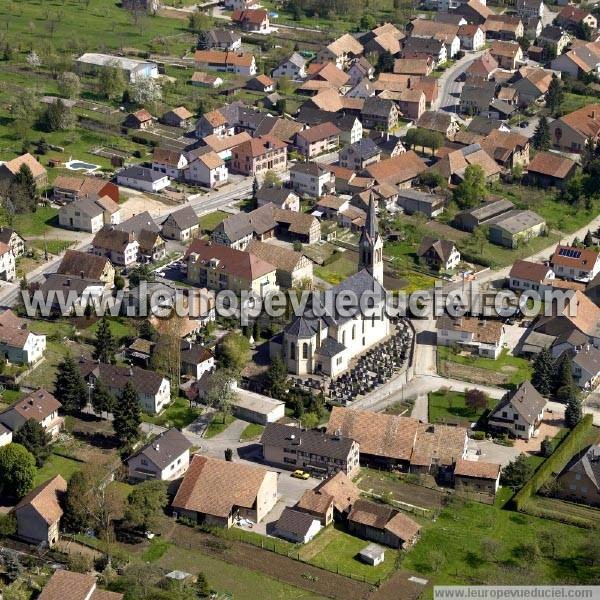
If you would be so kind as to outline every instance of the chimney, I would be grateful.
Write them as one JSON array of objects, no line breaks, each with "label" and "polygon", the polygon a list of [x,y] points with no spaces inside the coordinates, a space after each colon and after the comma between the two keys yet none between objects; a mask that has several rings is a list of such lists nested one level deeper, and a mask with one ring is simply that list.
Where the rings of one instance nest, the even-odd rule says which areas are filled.
[{"label": "chimney", "polygon": [[594,108],[591,112],[591,118],[594,119],[596,118],[596,112]]}]

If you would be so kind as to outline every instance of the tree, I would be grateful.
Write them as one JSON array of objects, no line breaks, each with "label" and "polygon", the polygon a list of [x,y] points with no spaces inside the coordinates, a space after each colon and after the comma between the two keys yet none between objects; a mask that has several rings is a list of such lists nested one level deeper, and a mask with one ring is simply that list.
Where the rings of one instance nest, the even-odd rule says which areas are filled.
[{"label": "tree", "polygon": [[191,12],[188,21],[188,28],[193,32],[198,33],[205,30],[210,30],[212,23],[210,17],[205,13],[198,11]]},{"label": "tree", "polygon": [[141,323],[138,330],[138,333],[141,338],[150,341],[155,341],[158,337],[158,333],[156,329],[148,319],[144,319]]},{"label": "tree", "polygon": [[554,387],[555,395],[560,399],[566,402],[575,392],[572,371],[572,358],[565,352],[559,360],[555,370],[555,380]]},{"label": "tree", "polygon": [[583,243],[586,248],[593,246],[593,238],[592,234],[590,230],[588,230],[584,238]]},{"label": "tree", "polygon": [[26,583],[22,581],[15,581],[6,587],[2,590],[2,596],[3,600],[29,600],[31,597],[31,592]]},{"label": "tree", "polygon": [[146,106],[157,102],[162,99],[162,89],[157,80],[151,77],[140,77],[131,83],[129,90],[131,99],[138,104]]},{"label": "tree", "polygon": [[229,447],[225,449],[224,454],[225,460],[228,462],[232,462],[233,458],[233,452],[232,448],[229,448]]},{"label": "tree", "polygon": [[238,332],[231,332],[222,338],[216,347],[216,357],[220,365],[225,368],[240,373],[249,362],[251,355],[250,343],[247,338]]},{"label": "tree", "polygon": [[4,548],[0,553],[0,558],[6,574],[6,577],[10,583],[17,581],[16,580],[21,576],[23,569],[17,552],[9,548]]},{"label": "tree", "polygon": [[542,115],[539,119],[538,124],[534,132],[532,139],[532,143],[534,148],[538,150],[545,151],[549,149],[551,141],[550,133],[549,128],[548,121],[545,115]]},{"label": "tree", "polygon": [[198,598],[206,598],[210,596],[211,590],[210,585],[209,587],[208,581],[204,573],[200,572],[197,576],[195,584],[195,591]]},{"label": "tree", "polygon": [[360,25],[360,30],[365,31],[369,31],[373,29],[376,25],[376,20],[374,16],[365,12],[361,17],[359,27]]},{"label": "tree", "polygon": [[560,107],[562,103],[564,98],[564,94],[563,87],[561,83],[556,74],[553,74],[551,81],[549,85],[546,97],[546,105],[550,110],[554,114]]},{"label": "tree", "polygon": [[129,524],[136,528],[143,530],[153,530],[160,524],[160,517],[168,503],[167,488],[164,482],[157,480],[149,480],[135,486],[128,496],[125,517]]},{"label": "tree", "polygon": [[81,89],[81,83],[79,77],[74,72],[62,72],[57,79],[57,84],[60,95],[66,98],[76,98],[79,96]]},{"label": "tree", "polygon": [[114,411],[116,400],[102,380],[97,379],[91,395],[91,404],[93,409],[96,414],[112,413]]},{"label": "tree", "polygon": [[285,393],[287,385],[287,370],[284,362],[281,357],[275,356],[272,360],[266,375],[267,379],[267,388],[270,396],[278,399],[282,399]]},{"label": "tree", "polygon": [[547,348],[543,348],[534,360],[532,377],[531,382],[539,393],[545,396],[551,394],[554,388],[554,378],[555,362],[551,354]]},{"label": "tree", "polygon": [[19,500],[33,488],[33,483],[36,473],[35,457],[23,446],[17,443],[12,443],[0,448],[0,489],[1,493],[13,499]]},{"label": "tree", "polygon": [[100,70],[98,78],[98,89],[100,94],[110,100],[120,99],[126,87],[123,72],[117,60],[111,61]]},{"label": "tree", "polygon": [[170,380],[172,393],[177,394],[179,389],[181,366],[181,339],[183,335],[183,318],[179,317],[173,312],[169,318],[160,320],[160,334],[158,338],[151,357],[151,368]]},{"label": "tree", "polygon": [[478,204],[485,196],[487,189],[484,170],[480,165],[468,165],[465,170],[462,182],[456,188],[454,192],[454,201],[462,208],[470,208]]},{"label": "tree", "polygon": [[12,536],[16,533],[17,529],[17,523],[16,518],[13,513],[8,513],[0,516],[0,538],[8,537]]},{"label": "tree", "polygon": [[109,321],[104,317],[100,320],[93,343],[94,349],[92,356],[93,356],[94,360],[98,360],[102,363],[107,363],[114,364],[116,361],[115,355],[117,347],[117,343],[112,334]]},{"label": "tree", "polygon": [[431,189],[439,187],[446,187],[446,182],[443,176],[439,172],[435,171],[426,171],[419,176],[419,180],[421,184]]},{"label": "tree", "polygon": [[553,452],[553,444],[551,439],[549,436],[545,436],[544,440],[542,440],[540,450],[543,457],[549,457]]},{"label": "tree", "polygon": [[48,445],[51,441],[51,437],[40,423],[36,419],[32,418],[26,421],[23,425],[13,436],[13,441],[25,447],[35,458],[36,466],[41,467],[49,456],[49,452]]},{"label": "tree", "polygon": [[583,417],[582,403],[580,398],[579,398],[578,394],[571,394],[568,399],[565,411],[565,425],[569,428],[573,428],[580,422]]},{"label": "tree", "polygon": [[267,170],[264,176],[263,181],[263,187],[281,187],[282,183],[281,179],[275,172],[271,170]]},{"label": "tree", "polygon": [[89,516],[89,508],[85,501],[86,496],[89,492],[89,487],[90,483],[84,471],[76,471],[69,480],[66,492],[61,503],[62,504],[63,514],[61,524],[67,531],[76,532],[82,531],[89,527],[91,523]]},{"label": "tree", "polygon": [[234,389],[236,378],[235,372],[230,369],[218,368],[209,375],[207,383],[207,389],[205,397],[205,401],[207,405],[221,412],[224,423],[226,416],[231,412],[231,406],[237,399],[237,394]]},{"label": "tree", "polygon": [[389,51],[385,51],[379,55],[377,66],[377,70],[380,72],[392,72],[394,68],[395,59],[393,55]]},{"label": "tree", "polygon": [[465,405],[473,411],[475,412],[479,410],[486,410],[488,403],[488,398],[486,393],[481,390],[473,388],[475,389],[467,389],[465,393]]},{"label": "tree", "polygon": [[88,399],[88,395],[85,382],[77,365],[70,353],[67,353],[64,360],[58,365],[55,383],[55,389],[54,394],[61,403],[64,411],[70,415],[82,410],[86,406]]},{"label": "tree", "polygon": [[260,185],[259,184],[256,175],[253,180],[252,189],[252,196],[255,201],[256,201],[257,195],[260,189]]},{"label": "tree", "polygon": [[31,50],[31,51],[27,56],[26,61],[28,65],[35,68],[40,66],[41,62],[37,53],[33,50]]},{"label": "tree", "polygon": [[590,26],[584,21],[580,21],[575,27],[575,33],[577,38],[581,40],[587,41],[591,41],[592,37],[592,30]]},{"label": "tree", "polygon": [[507,465],[506,465],[502,471],[501,479],[502,485],[515,489],[519,489],[533,476],[533,468],[526,455],[522,453]]},{"label": "tree", "polygon": [[119,399],[115,406],[113,413],[113,428],[118,438],[123,442],[130,444],[138,438],[139,434],[139,426],[141,422],[141,417],[138,397],[135,389],[129,380],[125,386]]},{"label": "tree", "polygon": [[135,267],[129,274],[129,281],[130,287],[138,287],[141,281],[154,282],[154,273],[148,264],[140,264]]},{"label": "tree", "polygon": [[196,47],[199,50],[209,50],[211,47],[211,41],[210,34],[208,30],[203,30],[199,32],[197,40]]}]

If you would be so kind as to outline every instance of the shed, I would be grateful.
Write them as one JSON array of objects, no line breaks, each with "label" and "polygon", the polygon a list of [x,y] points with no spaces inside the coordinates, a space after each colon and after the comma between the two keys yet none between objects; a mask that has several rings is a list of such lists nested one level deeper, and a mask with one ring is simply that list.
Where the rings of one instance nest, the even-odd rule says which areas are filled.
[{"label": "shed", "polygon": [[233,411],[236,417],[248,421],[259,424],[264,425],[278,421],[285,416],[285,403],[260,394],[241,389],[237,389],[237,398],[233,405]]},{"label": "shed", "polygon": [[385,558],[385,549],[381,546],[374,543],[369,543],[365,548],[361,550],[358,554],[359,559],[363,562],[373,566],[376,566],[383,562]]}]

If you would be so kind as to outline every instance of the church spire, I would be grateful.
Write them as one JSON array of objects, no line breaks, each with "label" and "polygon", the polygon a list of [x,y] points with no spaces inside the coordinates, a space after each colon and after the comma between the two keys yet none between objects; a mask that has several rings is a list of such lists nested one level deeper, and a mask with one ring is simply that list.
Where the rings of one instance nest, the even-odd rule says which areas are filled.
[{"label": "church spire", "polygon": [[365,225],[362,230],[359,242],[359,268],[368,270],[374,278],[382,284],[383,282],[383,242],[378,230],[378,226],[375,208],[375,203],[374,194],[371,192],[369,202]]}]

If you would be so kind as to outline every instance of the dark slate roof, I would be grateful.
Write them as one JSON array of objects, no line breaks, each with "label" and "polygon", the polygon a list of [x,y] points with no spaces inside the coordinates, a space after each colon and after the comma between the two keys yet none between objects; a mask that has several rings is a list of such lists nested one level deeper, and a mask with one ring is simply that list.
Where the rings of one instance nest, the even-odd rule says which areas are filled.
[{"label": "dark slate roof", "polygon": [[493,131],[500,128],[502,125],[502,121],[495,119],[491,119],[480,116],[475,116],[467,127],[466,130],[470,132],[475,133],[482,135],[488,135]]},{"label": "dark slate roof", "polygon": [[340,130],[345,131],[351,130],[357,118],[355,115],[348,114],[344,112],[332,113],[328,111],[321,110],[308,104],[303,104],[299,110],[296,120],[307,125],[311,126],[327,122],[331,122],[337,126]]},{"label": "dark slate roof", "polygon": [[95,286],[104,287],[104,283],[98,281],[69,275],[65,275],[56,273],[48,274],[46,279],[40,288],[43,293],[47,294],[51,291],[59,291],[65,293],[72,291],[74,291],[80,296],[89,286]]},{"label": "dark slate roof", "polygon": [[315,319],[310,319],[303,316],[299,316],[293,320],[290,324],[285,327],[285,332],[298,338],[310,338],[314,336],[318,329],[318,321]]},{"label": "dark slate roof", "polygon": [[194,209],[188,205],[174,212],[169,215],[163,224],[167,221],[173,221],[176,226],[181,230],[185,230],[198,225],[199,221]]},{"label": "dark slate roof", "polygon": [[257,200],[267,203],[272,203],[277,206],[281,207],[285,201],[289,198],[290,195],[294,194],[293,190],[288,188],[270,187],[266,187],[262,186],[258,191],[256,195]]},{"label": "dark slate roof", "polygon": [[344,156],[349,153],[352,152],[364,160],[371,158],[380,154],[381,150],[380,149],[371,138],[362,138],[362,139],[348,146],[341,151],[340,155]]},{"label": "dark slate roof", "polygon": [[299,173],[303,173],[309,175],[315,176],[320,176],[327,172],[330,172],[330,169],[326,166],[319,163],[313,162],[308,162],[302,163],[298,162],[292,166],[291,171]]},{"label": "dark slate roof", "polygon": [[195,364],[200,364],[214,357],[213,353],[210,349],[203,346],[198,345],[194,345],[187,350],[181,351],[180,359],[182,363]]},{"label": "dark slate roof", "polygon": [[229,29],[212,29],[209,33],[212,42],[216,44],[226,43],[230,44],[240,39],[240,35],[239,33]]},{"label": "dark slate roof", "polygon": [[292,426],[275,423],[270,423],[265,426],[261,439],[262,446],[273,446],[281,448],[294,448],[304,452],[308,452],[340,460],[346,460],[355,441],[350,438],[327,434],[317,430],[307,430]]},{"label": "dark slate roof", "polygon": [[315,518],[308,513],[304,512],[288,507],[286,507],[282,512],[277,522],[276,527],[280,532],[290,533],[303,538],[308,532]]},{"label": "dark slate roof", "polygon": [[566,471],[574,473],[579,473],[588,477],[596,488],[597,490],[600,489],[600,445],[593,445],[586,449],[584,453],[579,453],[570,461],[565,470]]},{"label": "dark slate roof", "polygon": [[329,357],[333,357],[342,352],[347,348],[342,344],[333,338],[328,336],[328,337],[324,339],[320,347],[317,351],[317,353],[323,356]]},{"label": "dark slate roof", "polygon": [[129,380],[131,381],[137,393],[142,393],[154,395],[158,392],[163,380],[163,376],[153,371],[140,368],[135,366],[129,367],[99,363],[81,358],[79,362],[79,368],[83,377],[87,379],[92,375],[96,378],[100,379],[107,387],[122,390]]},{"label": "dark slate roof", "polygon": [[130,166],[117,173],[117,176],[130,178],[148,182],[155,182],[166,176],[164,174],[145,167],[137,166]]},{"label": "dark slate roof", "polygon": [[502,418],[501,414],[504,408],[510,405],[522,418],[525,423],[532,425],[546,404],[546,400],[533,386],[530,382],[526,381],[520,386],[512,392],[507,393],[492,412],[490,418],[501,420]]},{"label": "dark slate roof", "polygon": [[[0,242],[7,244],[10,242],[10,239],[15,232],[15,230],[9,227],[0,227]],[[23,237],[21,236],[17,233],[18,237]]]},{"label": "dark slate roof", "polygon": [[366,98],[360,115],[387,117],[392,109],[394,102],[389,99],[382,99],[373,95],[372,97]]},{"label": "dark slate roof", "polygon": [[160,469],[164,469],[191,447],[192,445],[182,433],[177,428],[171,428],[161,433],[144,446],[128,459],[141,455],[149,460]]},{"label": "dark slate roof", "polygon": [[139,236],[142,230],[145,230],[157,233],[161,230],[159,227],[154,221],[149,212],[145,211],[144,212],[134,215],[125,221],[117,225],[114,225],[114,229],[131,233],[133,233]]}]

